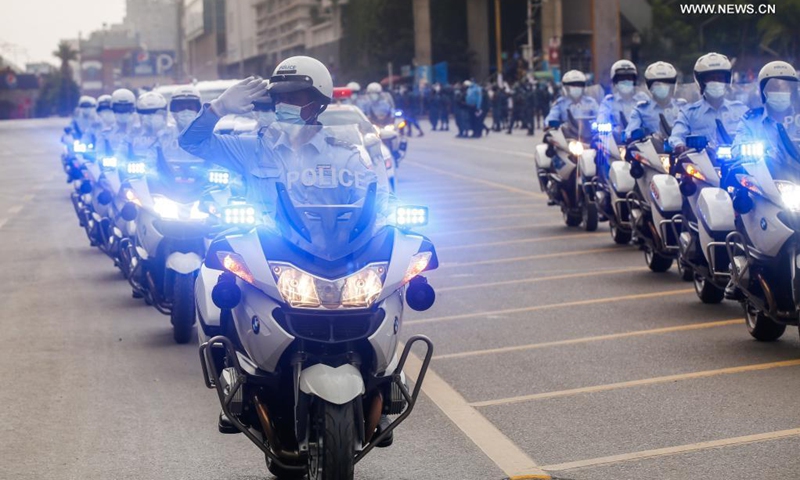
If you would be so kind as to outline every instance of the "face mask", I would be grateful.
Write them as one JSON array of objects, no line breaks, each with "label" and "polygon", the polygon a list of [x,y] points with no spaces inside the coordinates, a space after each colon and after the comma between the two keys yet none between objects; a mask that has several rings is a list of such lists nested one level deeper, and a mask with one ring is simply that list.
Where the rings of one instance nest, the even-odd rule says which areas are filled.
[{"label": "face mask", "polygon": [[153,115],[151,114],[140,114],[140,123],[143,128],[152,129],[153,127]]},{"label": "face mask", "polygon": [[276,112],[270,111],[259,111],[254,113],[259,126],[268,126],[275,122],[276,118]]},{"label": "face mask", "polygon": [[81,118],[86,119],[90,119],[94,110],[95,109],[89,108],[80,108],[79,111]]},{"label": "face mask", "polygon": [[196,116],[196,112],[189,110],[182,110],[182,111],[175,113],[174,117],[177,124],[181,129],[185,128],[188,124],[192,122]]},{"label": "face mask", "polygon": [[115,119],[118,124],[126,124],[130,122],[132,114],[130,113],[115,113],[114,115]]},{"label": "face mask", "polygon": [[279,122],[297,125],[305,125],[306,121],[302,118],[301,113],[302,109],[306,106],[301,107],[285,103],[278,103],[276,106],[276,118]]},{"label": "face mask", "polygon": [[159,114],[154,114],[151,121],[152,127],[154,131],[159,131],[163,129],[166,125],[166,119],[165,115]]},{"label": "face mask", "polygon": [[115,115],[112,111],[108,110],[104,110],[98,113],[102,121],[105,125],[110,125],[114,123],[115,121]]},{"label": "face mask", "polygon": [[713,99],[717,99],[721,98],[725,95],[726,91],[726,84],[721,82],[710,82],[706,84],[705,90],[705,94],[709,97]]},{"label": "face mask", "polygon": [[379,98],[380,94],[376,93],[368,93],[369,96],[372,101],[377,101]]},{"label": "face mask", "polygon": [[766,102],[769,107],[773,110],[778,112],[782,112],[788,109],[791,105],[791,92],[766,92]]},{"label": "face mask", "polygon": [[654,84],[651,88],[651,92],[655,98],[661,100],[665,99],[669,96],[670,92],[670,86],[665,84]]},{"label": "face mask", "polygon": [[634,89],[634,85],[633,81],[621,81],[617,83],[617,88],[620,94],[627,95],[633,92]]},{"label": "face mask", "polygon": [[583,88],[581,87],[568,87],[568,93],[570,97],[576,100],[580,98],[583,94]]}]

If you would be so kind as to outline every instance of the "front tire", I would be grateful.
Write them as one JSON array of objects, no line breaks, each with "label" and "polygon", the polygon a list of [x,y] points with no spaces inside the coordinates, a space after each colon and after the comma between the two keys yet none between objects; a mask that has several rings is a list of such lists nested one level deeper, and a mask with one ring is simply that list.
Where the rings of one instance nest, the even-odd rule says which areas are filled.
[{"label": "front tire", "polygon": [[584,199],[584,204],[582,210],[582,221],[585,231],[589,232],[593,232],[597,230],[598,226],[599,217],[597,204]]},{"label": "front tire", "polygon": [[632,232],[628,230],[624,230],[622,229],[612,221],[610,226],[610,230],[612,238],[616,244],[624,245],[630,243],[632,238]]},{"label": "front tire", "polygon": [[568,211],[563,214],[564,219],[565,223],[568,227],[576,227],[580,225],[582,220],[582,213],[573,213]]},{"label": "front tire", "polygon": [[694,281],[695,279],[694,272],[692,268],[684,263],[679,259],[676,263],[679,275],[682,280],[686,282]]},{"label": "front tire", "polygon": [[694,285],[696,293],[701,301],[706,304],[720,304],[724,298],[724,289],[719,288],[711,282],[705,279],[700,274],[694,274]]},{"label": "front tire", "polygon": [[742,304],[745,312],[746,325],[749,333],[758,341],[769,342],[779,339],[785,331],[786,326],[775,322],[762,312],[757,310],[755,306],[747,300]]},{"label": "front tire", "polygon": [[309,480],[352,480],[354,476],[354,465],[356,437],[354,414],[352,402],[342,405],[337,405],[319,400],[320,404],[318,411],[317,436],[317,446],[311,456],[308,474]]},{"label": "front tire", "polygon": [[650,270],[657,273],[662,273],[668,271],[672,265],[673,259],[669,257],[663,256],[647,248],[644,254],[646,263]]},{"label": "front tire", "polygon": [[173,290],[173,298],[171,316],[171,322],[173,326],[173,334],[175,342],[179,344],[183,344],[188,343],[191,339],[191,335],[196,316],[194,292],[194,287],[195,279],[193,275],[175,274]]}]

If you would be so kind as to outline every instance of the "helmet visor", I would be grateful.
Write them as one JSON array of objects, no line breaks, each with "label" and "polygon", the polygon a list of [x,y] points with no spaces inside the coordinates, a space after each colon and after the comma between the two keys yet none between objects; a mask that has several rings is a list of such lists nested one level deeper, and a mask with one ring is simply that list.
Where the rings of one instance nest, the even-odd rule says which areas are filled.
[{"label": "helmet visor", "polygon": [[112,105],[112,109],[115,113],[122,114],[129,113],[133,113],[135,109],[135,105],[128,103],[121,104],[117,103]]},{"label": "helmet visor", "polygon": [[288,93],[305,89],[313,88],[314,86],[312,78],[306,75],[275,75],[270,78],[269,92],[279,94],[284,93]]},{"label": "helmet visor", "polygon": [[190,110],[195,112],[199,112],[201,108],[200,100],[194,99],[173,99],[170,104],[170,110],[173,114],[181,111]]}]

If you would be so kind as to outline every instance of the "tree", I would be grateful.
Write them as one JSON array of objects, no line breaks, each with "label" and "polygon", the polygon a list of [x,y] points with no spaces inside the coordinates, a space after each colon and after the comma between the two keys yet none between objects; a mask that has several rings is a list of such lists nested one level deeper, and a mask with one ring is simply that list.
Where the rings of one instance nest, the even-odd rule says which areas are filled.
[{"label": "tree", "polygon": [[796,63],[800,47],[796,31],[800,17],[800,3],[796,0],[775,1],[776,14],[763,16],[758,22],[757,27],[760,37],[759,47],[766,52],[792,64]]},{"label": "tree", "polygon": [[78,52],[71,47],[69,43],[65,41],[61,41],[53,54],[57,58],[61,61],[61,64],[59,72],[48,77],[43,84],[41,98],[41,104],[36,106],[38,111],[52,113],[54,109],[60,116],[67,116],[72,112],[77,104],[79,92],[79,88],[72,76],[72,69],[69,63],[78,59]]}]

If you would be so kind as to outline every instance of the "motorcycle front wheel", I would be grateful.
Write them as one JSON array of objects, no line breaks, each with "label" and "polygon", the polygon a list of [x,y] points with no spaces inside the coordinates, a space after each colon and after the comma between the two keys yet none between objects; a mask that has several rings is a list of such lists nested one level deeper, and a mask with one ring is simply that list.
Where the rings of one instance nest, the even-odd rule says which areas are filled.
[{"label": "motorcycle front wheel", "polygon": [[757,309],[751,302],[745,301],[743,304],[748,332],[757,340],[767,342],[774,341],[780,338],[785,331],[786,326],[775,322],[762,312]]},{"label": "motorcycle front wheel", "polygon": [[184,344],[190,341],[196,314],[194,296],[194,286],[195,280],[193,275],[189,274],[175,274],[173,290],[173,301],[171,313],[171,322],[173,326],[173,334],[175,342],[179,344]]},{"label": "motorcycle front wheel", "polygon": [[647,248],[644,253],[647,266],[649,267],[651,271],[659,273],[666,272],[672,266],[673,260],[672,258],[664,256],[652,251],[651,249]]},{"label": "motorcycle front wheel", "polygon": [[310,462],[308,472],[308,480],[352,480],[354,476],[354,466],[356,435],[353,404],[337,405],[319,400],[318,416],[317,420],[316,445],[310,449]]}]

